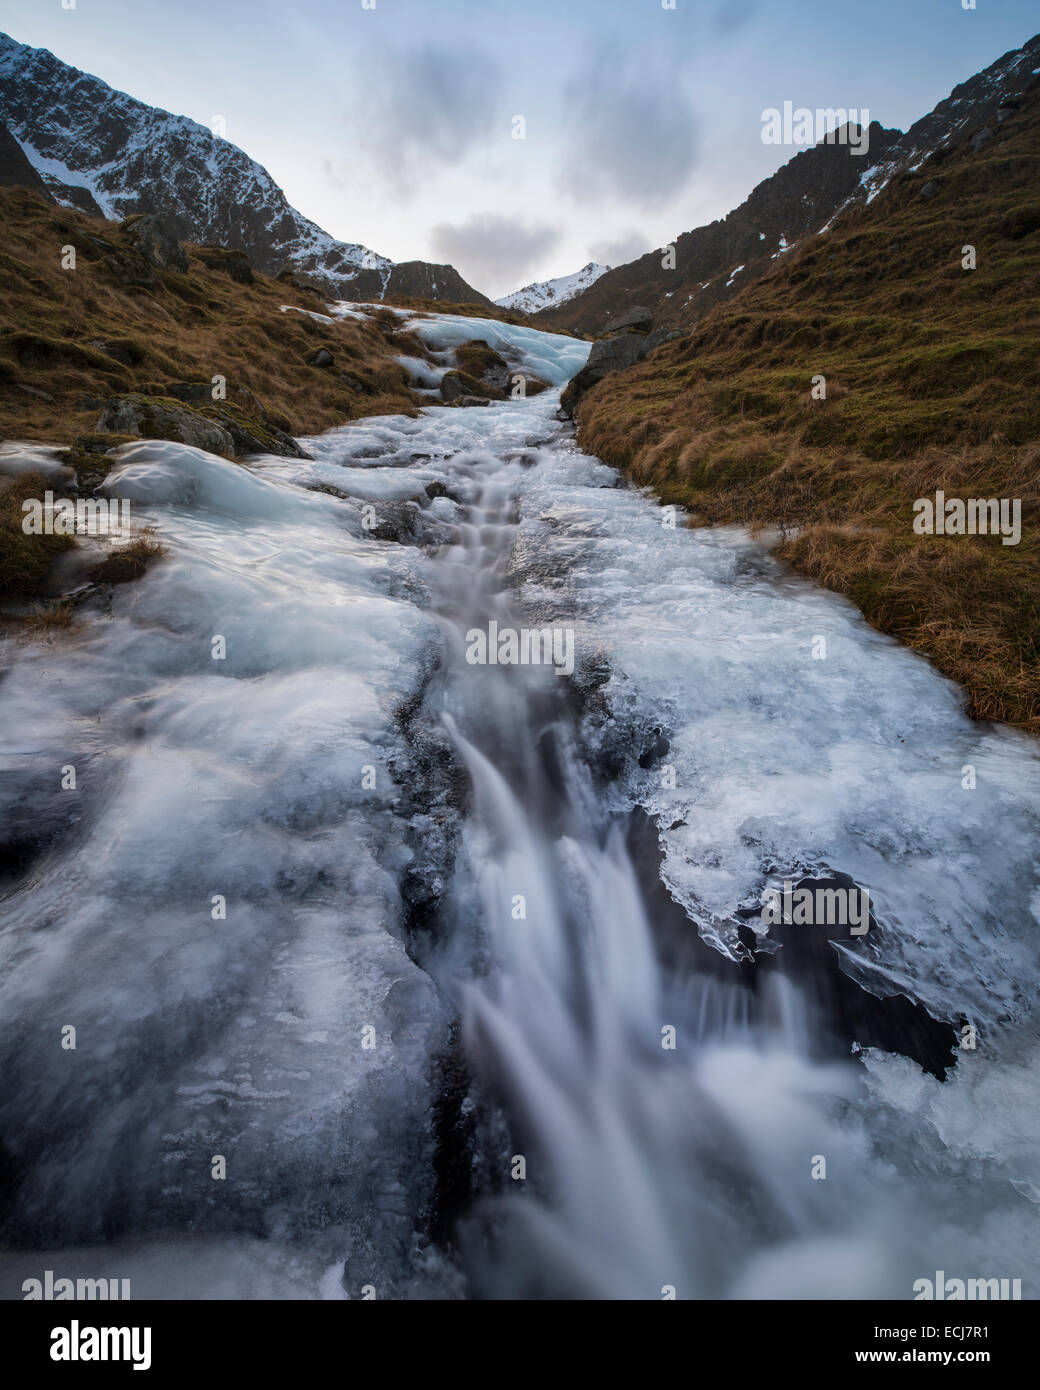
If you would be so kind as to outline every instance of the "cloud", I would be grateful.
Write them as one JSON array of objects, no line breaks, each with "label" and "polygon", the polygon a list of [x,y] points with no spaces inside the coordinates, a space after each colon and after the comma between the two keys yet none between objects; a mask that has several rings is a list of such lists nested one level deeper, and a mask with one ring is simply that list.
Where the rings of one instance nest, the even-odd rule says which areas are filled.
[{"label": "cloud", "polygon": [[[456,224],[444,222],[435,225],[430,231],[430,243],[434,258],[454,265],[466,280],[480,288],[488,285],[495,292],[508,292],[523,285],[528,274],[557,243],[560,237],[560,230],[547,225],[528,225],[522,219],[490,212],[471,214],[465,221]],[[497,290],[504,283],[506,291]]]},{"label": "cloud", "polygon": [[354,139],[354,154],[366,160],[374,175],[403,198],[429,186],[431,171],[459,163],[476,145],[486,145],[500,123],[503,142],[509,135],[508,123],[501,109],[502,69],[488,52],[429,43],[406,51],[386,52],[372,59],[363,72],[350,118],[350,129]]},{"label": "cloud", "polygon": [[616,45],[605,45],[587,56],[565,87],[564,109],[569,131],[564,162],[557,175],[560,186],[578,200],[622,201],[648,210],[673,199],[686,184],[697,160],[696,121],[678,66],[636,60]]},{"label": "cloud", "polygon": [[634,230],[628,230],[609,240],[598,241],[589,246],[589,257],[597,263],[614,267],[627,263],[640,257],[653,249],[649,238],[642,233]]}]

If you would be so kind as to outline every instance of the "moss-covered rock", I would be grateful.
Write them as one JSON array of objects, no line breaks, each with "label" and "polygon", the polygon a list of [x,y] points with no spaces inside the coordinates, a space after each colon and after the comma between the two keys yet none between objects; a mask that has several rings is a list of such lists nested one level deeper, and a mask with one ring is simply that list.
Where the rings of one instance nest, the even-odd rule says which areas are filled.
[{"label": "moss-covered rock", "polygon": [[140,393],[132,393],[108,401],[95,427],[101,432],[115,432],[147,438],[172,440],[203,449],[211,453],[229,455],[234,452],[232,435],[221,423],[172,398],[147,396]]}]

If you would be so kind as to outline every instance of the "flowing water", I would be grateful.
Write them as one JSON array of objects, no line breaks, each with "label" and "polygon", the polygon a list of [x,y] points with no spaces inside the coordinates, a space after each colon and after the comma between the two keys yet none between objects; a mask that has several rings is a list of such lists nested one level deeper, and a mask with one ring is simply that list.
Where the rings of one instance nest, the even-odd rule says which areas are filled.
[{"label": "flowing water", "polygon": [[[552,390],[530,400],[361,422],[306,442],[314,462],[266,458],[242,467],[174,444],[127,445],[111,489],[160,526],[171,552],[141,583],[84,601],[82,628],[62,643],[8,648],[3,686],[4,923],[2,1160],[5,1293],[43,1271],[132,1278],[136,1296],[427,1297],[911,1297],[914,1280],[942,1268],[966,1277],[1018,1277],[1035,1297],[1040,1196],[1035,1089],[1040,760],[1030,740],[965,720],[957,693],[919,658],[872,632],[846,603],[787,576],[739,532],[694,533],[575,446]],[[787,878],[868,886],[875,919],[867,936],[751,930],[765,890]],[[558,387],[581,364],[588,345],[504,325],[438,317],[416,325],[432,351],[431,386],[459,343],[478,335]],[[555,633],[540,662],[479,661],[481,634]],[[954,1047],[966,1022],[977,1030],[976,1048]]]}]

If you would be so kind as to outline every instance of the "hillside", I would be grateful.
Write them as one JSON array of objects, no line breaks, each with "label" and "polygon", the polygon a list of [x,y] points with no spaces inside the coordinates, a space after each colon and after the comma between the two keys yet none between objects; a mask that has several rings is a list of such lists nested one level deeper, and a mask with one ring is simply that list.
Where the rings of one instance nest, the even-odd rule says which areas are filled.
[{"label": "hillside", "polygon": [[[1040,731],[1040,498],[1040,91],[1036,80],[981,136],[969,128],[913,171],[897,173],[871,203],[848,208],[831,231],[787,255],[759,282],[707,316],[690,335],[594,387],[578,407],[580,443],[706,523],[735,522],[785,530],[778,554],[797,570],[850,597],[878,627],[917,647],[968,690],[971,713]],[[915,535],[913,503],[939,491],[949,498],[1021,499],[1022,541],[1006,546],[995,536]],[[827,400],[813,400],[810,387],[818,373],[826,378]],[[962,269],[963,247],[976,247],[977,270]]]},{"label": "hillside", "polygon": [[[386,334],[378,322],[310,317],[325,308],[319,296],[251,271],[244,258],[218,247],[187,246],[183,271],[161,267],[134,247],[133,220],[120,227],[45,202],[40,194],[14,187],[0,189],[3,248],[0,252],[0,437],[44,440],[62,445],[93,430],[104,402],[115,395],[169,379],[209,382],[215,373],[226,377],[228,398],[255,414],[257,400],[287,434],[314,432],[362,415],[411,407],[413,400]],[[76,249],[76,269],[62,270],[60,251],[67,245]],[[333,366],[324,368],[307,362],[323,346],[332,354]]]},{"label": "hillside", "polygon": [[954,143],[996,121],[999,112],[1013,110],[1040,65],[1040,35],[1022,48],[1007,54],[958,87],[932,111],[915,123],[905,134],[871,123],[868,153],[855,156],[849,144],[823,143],[801,152],[755,188],[743,204],[724,218],[686,233],[675,239],[675,269],[663,270],[661,249],[611,270],[565,304],[544,309],[533,319],[538,325],[597,334],[635,304],[653,309],[658,326],[687,328],[699,322],[718,305],[731,301],[775,266],[801,239],[817,235],[842,209],[869,202],[898,170],[911,168],[945,143]]},{"label": "hillside", "polygon": [[333,298],[380,299],[396,295],[490,304],[451,267],[414,261],[396,264],[363,246],[338,240],[291,207],[269,172],[234,145],[192,120],[147,105],[62,62],[47,50],[32,48],[0,33],[0,115],[58,203],[116,221],[139,213],[163,213],[179,240],[218,244],[243,251],[257,268],[273,275],[287,268],[307,276]]}]

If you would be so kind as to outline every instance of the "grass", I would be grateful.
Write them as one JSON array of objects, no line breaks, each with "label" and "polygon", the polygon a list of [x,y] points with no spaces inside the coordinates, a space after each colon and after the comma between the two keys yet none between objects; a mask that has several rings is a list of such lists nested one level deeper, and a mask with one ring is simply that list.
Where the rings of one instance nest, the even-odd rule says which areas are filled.
[{"label": "grass", "polygon": [[[1040,92],[1034,92],[979,153],[963,145],[954,155],[898,177],[871,205],[846,213],[829,233],[788,254],[770,275],[703,320],[686,339],[664,346],[636,367],[600,382],[578,405],[580,444],[692,512],[695,524],[734,523],[785,531],[778,555],[794,568],[855,601],[874,625],[926,653],[942,672],[963,684],[973,716],[1006,721],[1040,734],[1040,209],[1035,194],[1040,167]],[[998,537],[916,536],[912,529],[914,501],[942,489],[949,497],[1022,499],[1022,541],[1005,547]],[[977,270],[962,269],[963,247],[976,247]],[[813,378],[826,378],[826,400],[812,399]],[[919,190],[931,179],[941,182],[937,195],[923,200]]]},{"label": "grass", "polygon": [[[0,436],[65,444],[93,432],[105,399],[171,380],[210,383],[216,374],[227,379],[227,405],[256,422],[265,416],[292,435],[315,433],[359,416],[414,410],[416,403],[402,368],[392,359],[401,350],[390,341],[390,324],[347,320],[324,323],[300,313],[281,313],[285,303],[321,310],[289,286],[255,272],[251,285],[233,281],[213,252],[188,245],[190,265],[186,275],[152,269],[122,241],[118,226],[50,205],[28,190],[0,187]],[[311,367],[305,359],[324,346],[334,358],[332,368]],[[63,247],[76,249],[76,270],[62,270]]]},{"label": "grass", "polygon": [[167,553],[167,547],[162,543],[154,526],[147,525],[138,529],[129,543],[113,548],[107,556],[90,570],[90,577],[97,582],[117,584],[140,578],[154,561]]},{"label": "grass", "polygon": [[22,509],[23,500],[29,498],[43,499],[48,483],[39,474],[24,474],[17,479],[0,478],[0,596],[31,597],[39,595],[44,588],[52,566],[59,555],[75,545],[75,537],[58,535],[26,535],[21,527],[25,514]]}]

